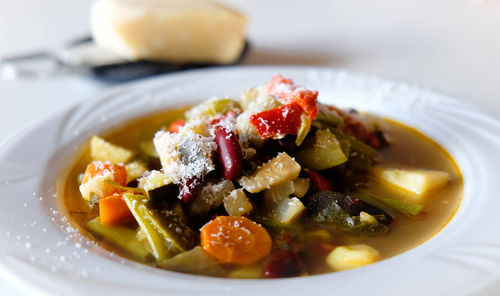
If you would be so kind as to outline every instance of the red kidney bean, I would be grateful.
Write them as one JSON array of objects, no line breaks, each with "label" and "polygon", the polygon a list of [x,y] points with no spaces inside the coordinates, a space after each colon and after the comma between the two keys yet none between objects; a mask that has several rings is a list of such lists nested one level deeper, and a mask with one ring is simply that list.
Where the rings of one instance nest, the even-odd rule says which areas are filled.
[{"label": "red kidney bean", "polygon": [[296,252],[288,251],[278,251],[271,254],[270,258],[263,270],[264,277],[269,278],[275,278],[290,277],[297,276],[301,274],[303,269],[303,263],[300,257]]},{"label": "red kidney bean", "polygon": [[227,129],[222,126],[215,126],[215,141],[218,147],[219,160],[220,160],[223,170],[223,178],[229,180],[233,180],[238,177],[241,173],[243,161],[242,158],[241,148],[236,135],[232,131]]},{"label": "red kidney bean", "polygon": [[192,200],[196,197],[197,191],[197,184],[199,183],[197,179],[195,178],[191,178],[184,180],[184,182],[180,185],[179,192],[179,196],[183,202],[188,202]]},{"label": "red kidney bean", "polygon": [[320,174],[314,171],[308,169],[303,170],[307,173],[311,180],[313,188],[318,191],[332,190],[333,186],[331,182]]}]

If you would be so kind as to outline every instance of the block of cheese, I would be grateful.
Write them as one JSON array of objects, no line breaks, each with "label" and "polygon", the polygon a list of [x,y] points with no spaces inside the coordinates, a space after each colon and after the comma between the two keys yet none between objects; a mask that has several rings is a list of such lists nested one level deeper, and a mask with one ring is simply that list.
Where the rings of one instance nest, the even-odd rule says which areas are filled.
[{"label": "block of cheese", "polygon": [[381,181],[395,186],[421,197],[425,195],[426,193],[440,188],[446,185],[450,176],[447,172],[433,170],[419,169],[390,169],[374,168],[373,173],[376,178]]},{"label": "block of cheese", "polygon": [[91,24],[93,37],[98,45],[130,60],[143,60],[162,61],[174,63],[212,63],[225,64],[235,62],[241,54],[245,44],[244,35],[245,26],[247,21],[245,16],[223,6],[207,0],[96,0],[93,5],[91,13]]}]

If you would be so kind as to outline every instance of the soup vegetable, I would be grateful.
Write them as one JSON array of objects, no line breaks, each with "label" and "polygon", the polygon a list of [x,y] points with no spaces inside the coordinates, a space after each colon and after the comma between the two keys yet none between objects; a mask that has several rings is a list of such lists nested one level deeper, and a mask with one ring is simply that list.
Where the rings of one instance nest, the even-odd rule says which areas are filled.
[{"label": "soup vegetable", "polygon": [[452,216],[460,201],[463,181],[453,160],[439,145],[415,130],[391,121],[340,109],[317,102],[318,92],[299,87],[292,80],[276,75],[267,84],[243,91],[238,99],[211,99],[188,109],[172,110],[140,119],[100,137],[94,136],[68,176],[63,193],[65,206],[74,223],[105,247],[125,257],[164,269],[200,275],[240,278],[274,278],[309,275],[350,269],[373,263],[415,247],[439,231]]}]

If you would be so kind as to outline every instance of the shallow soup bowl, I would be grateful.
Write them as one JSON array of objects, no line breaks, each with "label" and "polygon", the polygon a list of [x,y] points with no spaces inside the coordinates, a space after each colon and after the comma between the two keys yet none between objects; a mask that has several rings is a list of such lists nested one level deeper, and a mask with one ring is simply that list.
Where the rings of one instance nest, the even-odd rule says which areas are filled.
[{"label": "shallow soup bowl", "polygon": [[[1,274],[27,291],[44,295],[99,295],[111,292],[127,295],[270,295],[276,294],[301,295],[313,293],[320,295],[360,295],[368,292],[374,295],[403,293],[407,295],[459,295],[476,294],[498,283],[500,276],[500,236],[494,234],[500,222],[497,214],[500,204],[497,185],[500,162],[500,123],[466,102],[417,86],[328,68],[306,67],[230,67],[187,72],[159,77],[122,86],[76,106],[4,140],[0,146],[0,258]],[[464,195],[457,213],[441,231],[414,249],[374,264],[353,270],[298,278],[266,280],[244,280],[216,278],[184,274],[158,269],[125,259],[101,247],[81,234],[68,219],[57,193],[77,156],[91,135],[102,133],[134,118],[170,108],[189,105],[211,97],[236,96],[243,89],[261,84],[276,73],[293,78],[308,88],[320,90],[319,101],[343,107],[351,107],[401,122],[416,128],[443,146],[457,162],[464,179]]]}]

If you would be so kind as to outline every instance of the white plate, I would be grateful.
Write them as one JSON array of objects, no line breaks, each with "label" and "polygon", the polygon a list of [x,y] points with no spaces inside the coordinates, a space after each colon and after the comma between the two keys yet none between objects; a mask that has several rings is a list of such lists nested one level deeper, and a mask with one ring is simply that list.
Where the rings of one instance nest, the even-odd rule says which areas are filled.
[{"label": "white plate", "polygon": [[[115,295],[262,295],[304,295],[308,294],[323,295],[394,295],[398,293],[409,295],[452,295],[473,294],[498,281],[500,262],[499,208],[500,123],[465,102],[419,87],[326,68],[286,67],[234,67],[173,74],[124,86],[73,108],[12,137],[0,144],[0,265],[3,275],[28,290],[48,295],[100,295],[111,292]],[[397,256],[356,270],[299,278],[272,280],[241,280],[201,277],[155,269],[123,259],[93,245],[72,229],[59,211],[53,193],[58,174],[63,174],[81,144],[92,134],[98,133],[120,122],[152,111],[195,102],[214,96],[236,95],[243,89],[264,83],[276,72],[292,78],[299,84],[319,91],[319,100],[345,107],[349,106],[395,119],[415,127],[436,140],[450,152],[457,162],[463,174],[465,185],[465,194],[459,211],[445,229],[419,247]]]}]

